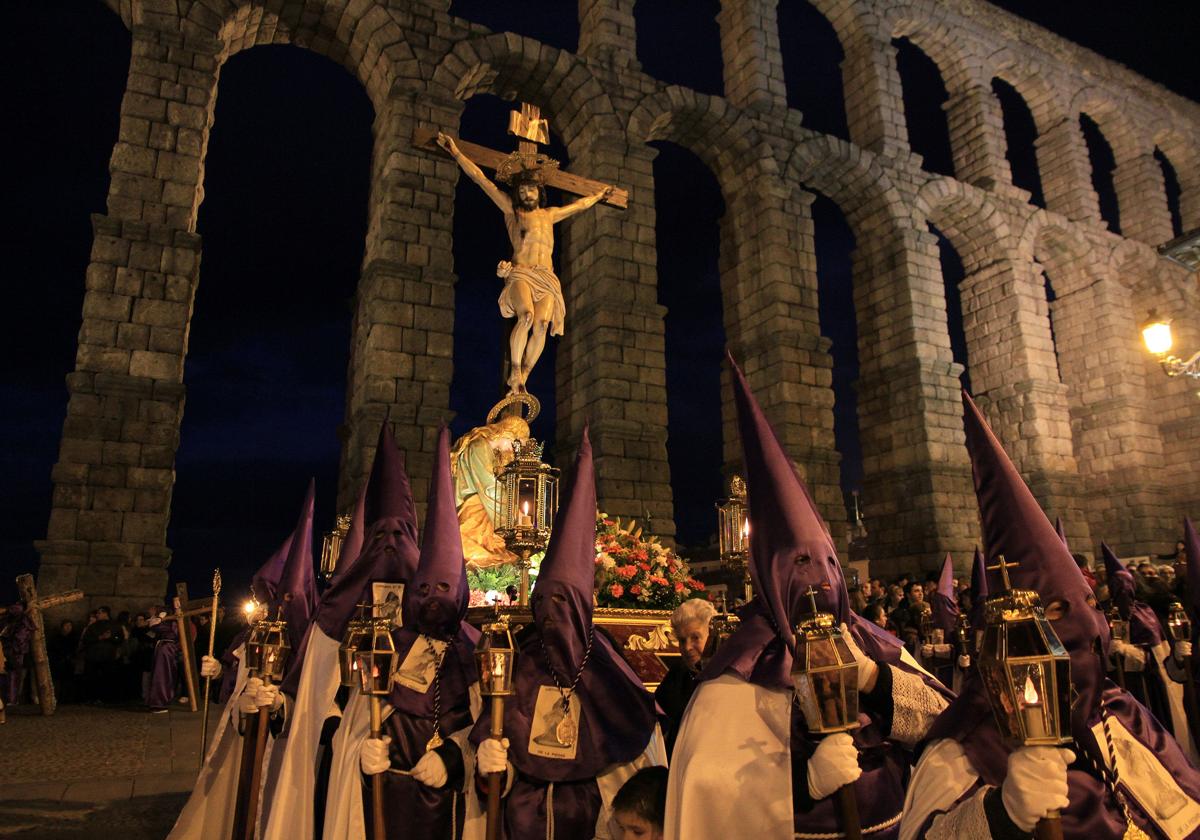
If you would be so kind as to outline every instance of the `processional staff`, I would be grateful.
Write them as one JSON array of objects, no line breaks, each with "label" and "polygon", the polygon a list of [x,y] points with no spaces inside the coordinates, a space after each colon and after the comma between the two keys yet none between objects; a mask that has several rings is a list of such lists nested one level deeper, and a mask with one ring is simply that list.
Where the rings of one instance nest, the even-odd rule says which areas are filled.
[{"label": "processional staff", "polygon": [[[213,591],[209,624],[208,655],[209,659],[213,658],[218,608],[218,599],[222,582],[219,568],[214,571],[212,583]],[[208,741],[207,736],[210,706],[212,676],[205,676],[205,681],[203,703],[202,730],[201,746],[199,752],[199,764],[203,766]]]}]

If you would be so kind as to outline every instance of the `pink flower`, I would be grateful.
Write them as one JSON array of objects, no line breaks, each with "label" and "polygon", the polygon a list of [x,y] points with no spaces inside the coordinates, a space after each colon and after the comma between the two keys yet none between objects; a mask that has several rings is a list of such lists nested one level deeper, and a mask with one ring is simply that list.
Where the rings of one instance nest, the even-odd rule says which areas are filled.
[{"label": "pink flower", "polygon": [[674,588],[677,593],[684,592],[682,591],[686,588],[682,582],[677,582],[674,584]]},{"label": "pink flower", "polygon": [[624,592],[624,588],[619,584],[612,584],[609,589],[610,595],[615,598],[620,598]]},{"label": "pink flower", "polygon": [[635,596],[641,594],[642,588],[640,585],[635,584],[630,587],[630,593]]}]

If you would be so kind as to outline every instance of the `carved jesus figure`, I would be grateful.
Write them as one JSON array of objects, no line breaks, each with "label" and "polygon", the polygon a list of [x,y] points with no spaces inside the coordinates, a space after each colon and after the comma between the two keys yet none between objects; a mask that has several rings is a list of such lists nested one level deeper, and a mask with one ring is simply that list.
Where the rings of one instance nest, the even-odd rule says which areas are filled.
[{"label": "carved jesus figure", "polygon": [[460,151],[452,138],[439,131],[437,143],[454,158],[467,176],[476,183],[502,212],[513,249],[512,260],[498,263],[497,275],[505,281],[498,301],[502,317],[517,319],[510,335],[511,370],[507,381],[509,393],[524,392],[528,376],[543,352],[548,329],[550,335],[562,335],[565,317],[565,305],[560,282],[552,268],[552,255],[554,241],[553,226],[558,222],[591,207],[612,194],[612,186],[561,207],[545,207],[545,191],[537,171],[526,171],[525,177],[515,179],[508,194],[486,176],[478,166]]}]

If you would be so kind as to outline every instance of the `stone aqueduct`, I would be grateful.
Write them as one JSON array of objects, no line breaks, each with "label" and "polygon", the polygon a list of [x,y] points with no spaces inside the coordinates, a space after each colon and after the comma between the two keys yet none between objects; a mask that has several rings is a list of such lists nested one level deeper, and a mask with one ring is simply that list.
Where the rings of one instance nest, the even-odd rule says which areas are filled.
[{"label": "stone aqueduct", "polygon": [[[652,140],[671,140],[699,156],[717,176],[727,209],[721,226],[720,267],[727,339],[826,513],[841,518],[828,341],[820,335],[811,202],[817,190],[838,203],[858,239],[853,268],[861,371],[858,391],[871,552],[881,571],[932,565],[948,550],[965,559],[979,538],[937,247],[930,222],[952,242],[965,264],[962,299],[973,386],[992,423],[1046,509],[1064,519],[1071,542],[1089,550],[1103,536],[1119,551],[1168,547],[1183,512],[1200,513],[1200,405],[1190,387],[1161,375],[1139,345],[1138,323],[1150,307],[1186,316],[1174,325],[1184,344],[1200,346],[1200,294],[1195,276],[1155,254],[1173,229],[1156,147],[1180,175],[1182,228],[1200,229],[1200,108],[1118,65],[978,0],[813,0],[842,43],[845,106],[851,142],[813,132],[786,103],[775,0],[723,0],[719,15],[725,96],[709,96],[649,78],[636,60],[634,0],[578,0],[579,48],[574,54],[510,33],[496,33],[448,15],[448,0],[106,0],[133,34],[106,214],[96,216],[78,348],[40,571],[43,591],[75,586],[114,604],[162,596],[169,557],[166,536],[184,395],[183,370],[194,294],[202,273],[196,222],[220,69],[229,56],[259,44],[296,44],[343,64],[364,86],[376,110],[369,217],[350,357],[339,505],[346,507],[366,469],[379,422],[389,410],[416,479],[428,475],[437,422],[447,416],[456,294],[450,241],[456,166],[410,146],[414,128],[457,126],[465,101],[479,92],[528,101],[550,114],[577,171],[630,188],[629,210],[589,213],[574,219],[562,266],[571,324],[558,350],[558,437],[573,442],[590,416],[602,500],[608,511],[670,521],[663,316],[657,293]],[[930,174],[910,150],[893,37],[905,36],[936,62],[946,86],[955,178]],[[1019,91],[1034,116],[1045,210],[1012,184],[994,76]],[[1114,151],[1123,237],[1102,223],[1079,114],[1095,119]],[[737,457],[736,431],[726,405],[725,456]],[[1047,304],[1041,268],[1053,273],[1057,300]]]}]

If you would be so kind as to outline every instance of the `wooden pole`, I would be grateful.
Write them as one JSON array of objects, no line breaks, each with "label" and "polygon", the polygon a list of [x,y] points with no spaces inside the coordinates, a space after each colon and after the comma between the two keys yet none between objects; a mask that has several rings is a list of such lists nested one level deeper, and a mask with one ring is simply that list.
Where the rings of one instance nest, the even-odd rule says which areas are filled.
[{"label": "wooden pole", "polygon": [[858,811],[856,797],[852,783],[839,788],[835,793],[842,829],[846,840],[862,840],[861,826]]},{"label": "wooden pole", "polygon": [[[499,836],[500,810],[500,797],[503,778],[503,772],[488,773],[488,786],[486,828],[486,840],[496,840]],[[490,734],[493,739],[500,740],[503,734],[504,706],[504,695],[494,695],[492,699],[491,722],[491,730]]]},{"label": "wooden pole", "polygon": [[[237,805],[235,811],[233,840],[254,840],[260,791],[262,786],[262,767],[270,724],[271,708],[264,706],[259,708],[257,714],[249,717],[247,724],[246,737],[243,743],[242,763],[239,772],[239,784]],[[265,685],[270,685],[270,678],[264,675],[260,677]],[[253,734],[249,725],[250,720],[254,721]]]},{"label": "wooden pole", "polygon": [[[32,574],[23,574],[16,577],[19,596],[24,603],[26,612],[34,626],[31,642],[31,655],[37,696],[43,715],[49,716],[54,714],[57,704],[46,647],[46,640],[42,610],[63,604],[81,600],[84,596],[81,590],[73,590],[39,598]],[[19,667],[20,663],[11,663],[11,667]]]},{"label": "wooden pole", "polygon": [[177,622],[179,641],[182,655],[184,670],[184,681],[188,694],[189,711],[194,712],[198,711],[197,684],[193,658],[194,650],[189,618],[186,612],[187,596],[186,583],[179,583],[177,587],[177,597],[174,604],[176,612],[175,618]]},{"label": "wooden pole", "polygon": [[1063,840],[1063,833],[1060,814],[1056,810],[1048,816],[1039,820],[1035,827],[1035,836],[1036,840]]},{"label": "wooden pole", "polygon": [[[213,594],[210,618],[210,629],[208,643],[208,658],[212,658],[214,653],[215,633],[217,621],[218,601],[222,581],[219,569],[214,571],[213,582]],[[207,748],[207,732],[210,708],[211,686],[212,680],[211,676],[206,676],[205,681],[203,701],[202,732],[201,744],[199,752],[199,765],[203,766]]]},{"label": "wooden pole", "polygon": [[[233,828],[232,840],[241,840],[253,834],[253,818],[247,820],[247,810],[253,773],[252,768],[260,718],[256,713],[252,715],[244,715],[242,719],[244,724]],[[247,821],[250,826],[250,835],[247,834]]]},{"label": "wooden pole", "polygon": [[[372,812],[373,830],[372,837],[376,840],[385,840],[387,835],[384,812],[384,796],[383,773],[373,775],[371,782],[372,792]],[[371,730],[371,739],[382,739],[382,718],[381,711],[382,699],[379,695],[370,694]]]}]

